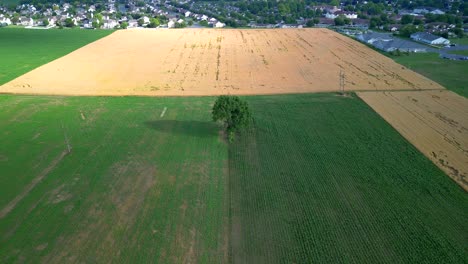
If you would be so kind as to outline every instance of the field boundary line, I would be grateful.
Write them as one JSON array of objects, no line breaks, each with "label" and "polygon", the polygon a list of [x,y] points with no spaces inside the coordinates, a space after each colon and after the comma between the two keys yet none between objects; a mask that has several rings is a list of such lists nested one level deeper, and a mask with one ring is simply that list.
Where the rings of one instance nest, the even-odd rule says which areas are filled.
[{"label": "field boundary line", "polygon": [[24,197],[40,182],[54,169],[57,165],[69,152],[65,149],[59,156],[52,161],[50,165],[46,168],[35,178],[28,184],[24,190],[4,207],[0,212],[0,219],[4,218],[5,216],[9,214]]}]

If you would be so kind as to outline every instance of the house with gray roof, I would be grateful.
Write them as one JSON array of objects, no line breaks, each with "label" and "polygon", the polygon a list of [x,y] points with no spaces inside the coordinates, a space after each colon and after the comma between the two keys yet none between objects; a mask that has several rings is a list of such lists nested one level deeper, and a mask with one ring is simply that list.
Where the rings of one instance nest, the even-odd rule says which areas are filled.
[{"label": "house with gray roof", "polygon": [[359,41],[364,42],[369,44],[373,44],[376,41],[389,41],[393,40],[393,36],[391,34],[383,33],[372,32],[368,32],[368,33],[357,35],[356,37]]},{"label": "house with gray roof", "polygon": [[392,52],[398,50],[402,52],[420,53],[431,52],[435,52],[435,49],[430,47],[406,40],[397,38],[395,38],[390,41],[382,41],[380,40],[373,43],[373,46],[377,48],[386,52]]},{"label": "house with gray roof", "polygon": [[419,32],[415,33],[410,36],[413,40],[424,43],[434,45],[449,45],[450,43],[450,41],[442,37],[428,33],[424,32]]}]

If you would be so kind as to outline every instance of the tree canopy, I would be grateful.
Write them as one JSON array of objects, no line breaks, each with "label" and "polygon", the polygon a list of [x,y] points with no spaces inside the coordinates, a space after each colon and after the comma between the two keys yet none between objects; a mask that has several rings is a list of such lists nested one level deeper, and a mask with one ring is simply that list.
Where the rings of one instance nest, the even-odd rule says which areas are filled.
[{"label": "tree canopy", "polygon": [[223,95],[218,97],[213,107],[212,112],[213,121],[222,121],[225,125],[226,129],[229,134],[229,139],[232,140],[234,136],[234,133],[239,131],[243,128],[247,127],[252,119],[250,110],[248,106],[247,102],[243,101],[237,96],[229,96]]}]

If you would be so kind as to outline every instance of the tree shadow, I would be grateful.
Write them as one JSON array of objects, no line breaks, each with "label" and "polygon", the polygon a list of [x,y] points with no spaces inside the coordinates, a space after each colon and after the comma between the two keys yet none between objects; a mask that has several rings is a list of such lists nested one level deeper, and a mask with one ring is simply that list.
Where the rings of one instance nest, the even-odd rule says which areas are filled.
[{"label": "tree shadow", "polygon": [[180,134],[189,136],[205,138],[206,137],[217,137],[220,129],[219,125],[214,122],[200,121],[191,121],[169,120],[157,120],[153,121],[147,121],[143,123],[150,128],[159,131],[163,133],[172,134]]}]

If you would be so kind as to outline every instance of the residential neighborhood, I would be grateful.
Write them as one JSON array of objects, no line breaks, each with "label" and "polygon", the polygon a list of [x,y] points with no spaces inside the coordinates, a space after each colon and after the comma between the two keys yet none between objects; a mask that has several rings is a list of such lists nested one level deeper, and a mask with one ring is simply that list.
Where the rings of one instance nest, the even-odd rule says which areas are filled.
[{"label": "residential neighborhood", "polygon": [[437,48],[450,45],[450,39],[463,37],[467,29],[468,18],[465,14],[466,8],[456,4],[452,1],[444,1],[443,5],[431,7],[400,4],[389,1],[362,2],[358,1],[320,1],[311,3],[294,0],[287,2],[252,2],[248,1],[212,2],[187,0],[183,1],[170,1],[154,0],[144,1],[126,0],[122,1],[108,0],[106,1],[94,1],[90,4],[76,2],[72,3],[21,4],[16,6],[0,6],[0,26],[18,26],[34,29],[65,28],[97,29],[160,28],[209,27],[214,28],[235,27],[250,28],[296,28],[315,27],[330,28],[355,38],[384,52],[437,52]]},{"label": "residential neighborhood", "polygon": [[155,28],[159,27],[164,28],[174,28],[191,26],[200,24],[208,27],[223,28],[225,24],[217,19],[203,14],[194,13],[177,8],[168,3],[158,1],[146,2],[141,2],[129,1],[124,4],[115,2],[114,0],[103,1],[96,4],[83,4],[73,5],[69,3],[44,5],[39,8],[31,4],[22,4],[13,8],[0,7],[0,27],[13,25],[22,26],[29,28],[78,27],[84,29],[92,29],[96,28],[107,29],[120,29],[142,27]]},{"label": "residential neighborhood", "polygon": [[108,0],[106,1],[94,1],[90,4],[75,2],[57,4],[53,1],[35,5],[27,3],[32,1],[26,1],[22,4],[15,6],[0,6],[0,26],[17,25],[28,27],[78,27],[86,29],[95,28],[113,29],[134,27],[165,28],[196,27],[212,27],[219,28],[226,27],[277,28],[327,27],[357,27],[375,29],[400,34],[402,30],[407,36],[416,32],[425,32],[441,36],[445,38],[463,36],[467,29],[466,24],[467,18],[463,8],[450,1],[442,1],[444,5],[431,7],[408,4],[400,4],[396,1],[328,1],[306,2],[295,0],[288,2],[224,1],[196,1],[192,0],[176,1],[149,0],[145,1],[126,0],[122,1]]}]

